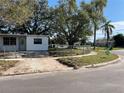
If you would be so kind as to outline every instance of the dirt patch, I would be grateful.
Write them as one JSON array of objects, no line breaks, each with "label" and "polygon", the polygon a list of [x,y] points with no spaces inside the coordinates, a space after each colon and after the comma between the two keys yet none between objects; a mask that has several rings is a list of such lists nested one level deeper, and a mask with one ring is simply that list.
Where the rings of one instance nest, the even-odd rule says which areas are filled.
[{"label": "dirt patch", "polygon": [[19,61],[7,61],[3,60],[1,61],[0,59],[0,75],[5,71],[6,71],[11,68],[15,66],[18,62]]},{"label": "dirt patch", "polygon": [[17,64],[16,65],[15,67],[9,69],[3,73],[3,75],[18,74],[27,73],[42,72],[58,71],[61,71],[71,69],[69,68],[68,67],[61,64],[57,61],[51,58],[29,58],[27,59],[23,59],[25,60],[21,61]]}]

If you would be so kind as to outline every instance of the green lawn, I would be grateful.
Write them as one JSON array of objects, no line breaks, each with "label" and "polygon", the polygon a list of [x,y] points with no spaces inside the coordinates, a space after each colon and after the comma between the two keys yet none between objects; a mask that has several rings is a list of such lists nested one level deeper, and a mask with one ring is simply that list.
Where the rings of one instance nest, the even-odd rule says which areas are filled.
[{"label": "green lawn", "polygon": [[[124,50],[124,48],[122,47],[113,47],[112,51],[113,50]],[[106,50],[106,47],[96,47],[96,51],[101,50]]]},{"label": "green lawn", "polygon": [[59,62],[70,67],[78,68],[76,67],[80,68],[80,67],[92,64],[96,64],[106,62],[111,61],[118,58],[118,56],[113,54],[110,54],[108,56],[105,52],[101,51],[99,51],[97,55],[86,56],[78,58],[62,58],[58,59]]},{"label": "green lawn", "polygon": [[115,48],[112,49],[114,50],[124,50],[124,48],[119,47],[115,47]]}]

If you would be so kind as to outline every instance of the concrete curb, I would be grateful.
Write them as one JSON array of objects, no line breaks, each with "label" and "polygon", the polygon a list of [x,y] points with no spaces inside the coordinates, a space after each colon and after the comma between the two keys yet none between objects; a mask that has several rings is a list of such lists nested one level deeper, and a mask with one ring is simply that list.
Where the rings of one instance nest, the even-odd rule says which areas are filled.
[{"label": "concrete curb", "polygon": [[[31,75],[40,74],[41,75],[54,73],[67,72],[74,71],[74,69],[72,68],[68,68],[70,69],[60,71],[58,70],[54,71],[50,72],[52,71],[38,72],[34,72],[26,73],[12,74],[5,75],[1,75],[0,78],[3,78],[8,76],[12,77],[10,76],[24,76]],[[96,64],[84,66],[76,70],[76,71],[80,70],[78,71],[86,69],[87,67],[87,69],[90,68],[95,68],[102,67],[113,64],[118,63],[120,60],[121,62],[121,56],[118,57],[120,58],[115,59],[115,60],[104,63]]]},{"label": "concrete curb", "polygon": [[23,61],[25,59],[0,59],[0,61]]},{"label": "concrete curb", "polygon": [[84,68],[94,68],[101,67],[113,64],[117,63],[121,61],[121,57],[119,56],[117,57],[120,57],[112,61],[102,63],[89,65],[81,67]]},{"label": "concrete curb", "polygon": [[60,73],[61,72],[68,72],[73,71],[73,68],[69,68],[66,70],[62,70],[48,71],[42,71],[44,72],[40,71],[37,71],[24,73],[20,73],[12,74],[0,75],[0,79],[2,77],[4,77],[11,76],[9,77],[14,76],[25,76],[29,75],[42,74],[42,75],[45,74]]}]

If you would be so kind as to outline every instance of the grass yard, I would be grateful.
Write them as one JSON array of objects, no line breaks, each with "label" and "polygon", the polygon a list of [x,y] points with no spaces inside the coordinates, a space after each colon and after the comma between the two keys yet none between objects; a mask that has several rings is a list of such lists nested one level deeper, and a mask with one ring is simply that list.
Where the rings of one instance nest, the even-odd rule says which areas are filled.
[{"label": "grass yard", "polygon": [[96,47],[96,51],[102,50],[106,50],[106,47]]},{"label": "grass yard", "polygon": [[0,74],[4,71],[8,70],[10,68],[15,66],[15,64],[19,61],[0,61]]},{"label": "grass yard", "polygon": [[120,47],[117,47],[113,48],[113,50],[124,50],[124,48]]},{"label": "grass yard", "polygon": [[101,63],[111,61],[118,58],[118,56],[113,54],[111,54],[107,55],[105,52],[101,51],[99,51],[97,55],[86,56],[78,58],[62,58],[58,59],[59,62],[70,67],[74,67],[76,69],[81,67],[84,66],[88,65]]},{"label": "grass yard", "polygon": [[[122,47],[113,47],[112,50],[124,50],[124,48]],[[96,51],[102,50],[106,50],[106,47],[96,47]]]}]

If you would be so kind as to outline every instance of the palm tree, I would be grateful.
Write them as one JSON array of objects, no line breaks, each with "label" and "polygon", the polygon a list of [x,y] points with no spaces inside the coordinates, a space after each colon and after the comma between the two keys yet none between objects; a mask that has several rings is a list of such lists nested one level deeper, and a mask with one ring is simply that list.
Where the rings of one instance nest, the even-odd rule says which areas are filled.
[{"label": "palm tree", "polygon": [[59,0],[59,4],[62,5],[63,5],[63,8],[65,6],[67,10],[71,13],[72,13],[77,10],[77,5],[76,0]]},{"label": "palm tree", "polygon": [[69,10],[71,11],[76,10],[77,6],[76,4],[76,0],[69,0]]},{"label": "palm tree", "polygon": [[103,16],[103,10],[107,3],[107,0],[92,0],[91,3],[87,3],[87,4],[84,2],[81,3],[81,8],[88,13],[89,17],[89,18],[91,21],[92,26],[93,30],[94,38],[93,47],[94,45],[94,51],[96,47],[96,32],[99,28],[99,27],[105,18]]},{"label": "palm tree", "polygon": [[102,30],[105,34],[107,40],[106,45],[108,48],[109,46],[110,35],[112,34],[113,29],[115,29],[114,25],[110,24],[111,22],[112,21],[109,21],[105,22],[105,23],[102,27],[101,25]]},{"label": "palm tree", "polygon": [[92,0],[91,3],[92,7],[93,5],[92,9],[91,16],[90,15],[91,19],[93,25],[94,31],[93,30],[94,34],[94,43],[93,41],[94,47],[94,51],[96,47],[96,32],[99,28],[99,26],[103,21],[104,19],[103,14],[103,10],[107,3],[107,0]]}]

